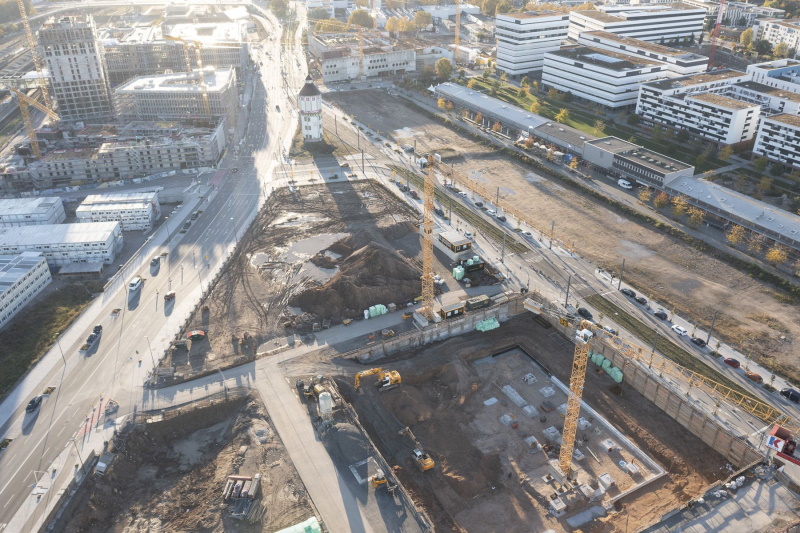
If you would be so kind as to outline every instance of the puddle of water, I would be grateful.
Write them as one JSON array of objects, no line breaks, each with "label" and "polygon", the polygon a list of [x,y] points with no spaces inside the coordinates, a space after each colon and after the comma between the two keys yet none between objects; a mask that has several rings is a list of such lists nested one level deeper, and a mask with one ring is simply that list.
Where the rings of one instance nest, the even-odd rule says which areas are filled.
[{"label": "puddle of water", "polygon": [[346,233],[326,233],[300,240],[293,243],[280,255],[280,260],[285,262],[294,263],[300,261],[304,261],[330,246],[337,241],[350,235]]},{"label": "puddle of water", "polygon": [[292,213],[288,213],[273,221],[272,226],[300,226],[309,223],[325,221],[324,218],[308,214]]},{"label": "puddle of water", "polygon": [[307,261],[294,276],[293,281],[298,281],[304,278],[309,278],[319,282],[323,283],[329,279],[338,272],[339,268],[335,267],[329,269],[320,267]]},{"label": "puddle of water", "polygon": [[341,258],[342,256],[329,250],[326,250],[323,255],[326,257],[337,260]]}]

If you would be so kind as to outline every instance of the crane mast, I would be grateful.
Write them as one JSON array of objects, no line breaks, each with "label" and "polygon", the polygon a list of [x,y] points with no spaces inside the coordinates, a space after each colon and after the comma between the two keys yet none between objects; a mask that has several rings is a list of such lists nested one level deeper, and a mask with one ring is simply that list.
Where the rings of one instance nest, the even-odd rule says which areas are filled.
[{"label": "crane mast", "polygon": [[31,52],[35,68],[38,74],[38,81],[45,107],[50,108],[52,107],[50,99],[49,92],[47,85],[47,81],[44,75],[44,67],[41,57],[38,52],[37,43],[31,28],[23,0],[17,0],[18,7],[25,32],[27,42]]},{"label": "crane mast", "polygon": [[33,156],[37,159],[41,157],[41,151],[29,107],[32,106],[40,110],[54,120],[59,120],[59,115],[47,107],[18,90],[12,88],[11,91],[17,96],[19,105],[20,111],[26,131],[27,136],[29,140]]}]

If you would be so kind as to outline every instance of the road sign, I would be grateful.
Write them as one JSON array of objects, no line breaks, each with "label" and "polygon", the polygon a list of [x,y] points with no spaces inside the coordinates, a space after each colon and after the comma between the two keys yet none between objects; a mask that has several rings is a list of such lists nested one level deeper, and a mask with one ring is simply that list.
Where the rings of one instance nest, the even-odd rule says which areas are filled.
[{"label": "road sign", "polygon": [[779,452],[782,452],[786,442],[786,441],[771,435],[767,437],[767,441],[766,443],[768,447],[773,449]]}]

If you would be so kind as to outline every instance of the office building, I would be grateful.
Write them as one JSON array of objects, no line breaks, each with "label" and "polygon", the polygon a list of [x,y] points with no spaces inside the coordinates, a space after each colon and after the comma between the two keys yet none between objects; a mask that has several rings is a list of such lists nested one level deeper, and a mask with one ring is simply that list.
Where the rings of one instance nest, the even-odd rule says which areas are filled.
[{"label": "office building", "polygon": [[[232,68],[216,69],[212,67],[204,67],[202,74],[198,71],[138,77],[123,84],[114,91],[114,96],[117,113],[121,120],[151,120],[156,121],[201,119],[216,123],[220,120],[226,120],[228,129],[235,127],[239,106],[239,98],[235,72]],[[209,113],[205,110],[203,94],[204,89],[208,97]]]},{"label": "office building", "polygon": [[763,118],[760,125],[753,150],[754,153],[765,156],[771,160],[796,168],[800,168],[800,117],[796,115],[781,114]]},{"label": "office building", "polygon": [[76,210],[77,220],[81,223],[115,221],[119,222],[123,231],[144,230],[151,229],[156,220],[160,219],[161,213],[157,192],[100,194],[87,196]]},{"label": "office building", "polygon": [[781,59],[773,61],[749,65],[746,70],[747,74],[751,77],[752,81],[775,88],[791,92],[800,94],[800,61],[793,59]]},{"label": "office building", "polygon": [[583,157],[589,163],[599,168],[613,171],[619,176],[645,185],[660,187],[678,178],[692,178],[695,167],[634,144],[614,137],[606,137],[587,141],[584,146]]},{"label": "office building", "polygon": [[753,41],[766,40],[774,47],[782,43],[786,44],[794,56],[800,49],[800,19],[792,19],[788,20],[780,19],[760,19],[753,26]]},{"label": "office building", "polygon": [[693,37],[698,38],[702,32],[705,18],[705,9],[679,3],[668,5],[643,5],[619,6],[599,5],[596,10],[584,11],[572,11],[569,15],[568,37],[577,41],[581,33],[593,31],[603,31],[647,41],[668,43]]},{"label": "office building", "polygon": [[102,55],[96,39],[96,29],[92,17],[88,15],[78,16],[58,16],[45,22],[39,31],[38,39],[44,53],[44,59],[50,74],[53,94],[57,103],[57,112],[63,121],[97,121],[109,119],[113,116],[111,99],[105,73]]},{"label": "office building", "polygon": [[123,236],[119,222],[94,222],[85,223],[27,226],[16,228],[0,228],[0,254],[17,254],[28,251],[41,252],[46,258],[50,267],[58,267],[73,263],[112,263],[123,246]]},{"label": "office building", "polygon": [[495,32],[497,41],[497,68],[509,76],[520,77],[543,68],[544,56],[547,52],[557,51],[567,36],[570,15],[556,12],[528,12],[526,13],[503,14],[497,15]]},{"label": "office building", "polygon": [[64,222],[66,216],[62,200],[58,197],[33,197],[35,198],[0,199],[0,227],[9,227],[33,225],[58,224]]},{"label": "office building", "polygon": [[683,50],[669,47],[655,43],[602,31],[580,33],[578,44],[601,50],[609,51],[636,57],[642,57],[663,64],[663,72],[665,77],[676,77],[702,73],[706,71],[708,66],[708,58],[704,56]]},{"label": "office building", "polygon": [[40,252],[24,252],[16,255],[0,255],[0,329],[4,326],[49,284],[53,281],[45,258]]},{"label": "office building", "polygon": [[298,98],[301,130],[304,142],[319,142],[323,140],[322,101],[322,97],[321,93],[314,83],[310,75],[308,75],[302,88],[299,93]]},{"label": "office building", "polygon": [[[359,59],[359,39],[357,33],[317,33],[309,36],[309,50],[320,63],[323,82],[328,83],[355,80],[359,78],[362,65]],[[368,78],[380,76],[393,76],[416,71],[416,51],[411,46],[392,39],[379,36],[363,36],[363,75]]]}]

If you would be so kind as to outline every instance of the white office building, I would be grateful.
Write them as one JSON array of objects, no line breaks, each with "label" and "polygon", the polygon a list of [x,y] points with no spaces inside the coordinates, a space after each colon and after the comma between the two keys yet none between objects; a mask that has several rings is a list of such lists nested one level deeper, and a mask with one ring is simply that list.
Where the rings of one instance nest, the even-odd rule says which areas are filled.
[{"label": "white office building", "polygon": [[702,32],[705,18],[705,9],[680,3],[676,3],[669,5],[641,5],[621,6],[599,5],[596,10],[584,11],[572,11],[569,15],[568,37],[577,41],[581,33],[593,31],[603,31],[652,42],[663,42],[668,43],[693,37],[698,38]]},{"label": "white office building", "polygon": [[745,102],[726,96],[731,84],[748,81],[747,75],[741,72],[726,70],[679,78],[667,79],[643,84],[640,89],[636,111],[645,121],[661,124],[679,130],[686,130],[694,135],[723,144],[734,144],[751,139],[755,134],[761,110],[760,105]]},{"label": "white office building", "polygon": [[16,255],[0,255],[0,329],[4,326],[49,284],[53,281],[45,256],[38,252],[24,252]]},{"label": "white office building", "polygon": [[112,263],[123,246],[123,235],[119,222],[95,222],[83,223],[30,226],[15,228],[0,228],[0,254],[17,254],[27,251],[42,252],[51,267],[59,267],[73,263]]},{"label": "white office building", "polygon": [[[354,80],[359,78],[362,65],[359,58],[359,42],[358,35],[354,33],[318,33],[314,35],[309,34],[309,50],[320,63],[323,82],[330,83]],[[363,36],[363,75],[368,78],[384,76],[393,76],[416,70],[416,53],[414,48],[389,38],[370,36]]]},{"label": "white office building", "polygon": [[753,41],[766,40],[774,47],[781,43],[785,43],[788,47],[795,55],[800,49],[800,19],[793,19],[789,20],[779,19],[762,19],[757,21],[753,28]]},{"label": "white office building", "polygon": [[37,197],[33,198],[0,199],[0,227],[9,227],[35,225],[56,224],[62,223],[66,218],[63,202],[60,197]]},{"label": "white office building", "polygon": [[157,192],[145,192],[141,193],[133,192],[131,193],[121,193],[90,195],[84,200],[76,210],[77,221],[83,223],[95,222],[118,221],[123,231],[144,230],[152,228],[155,221],[159,219],[161,215],[160,205]]},{"label": "white office building", "polygon": [[524,76],[534,71],[542,69],[544,64],[544,55],[548,52],[557,51],[567,36],[569,24],[569,14],[542,11],[510,14],[501,14],[497,16],[495,30],[497,42],[497,68],[508,75],[514,77]]},{"label": "white office building", "polygon": [[594,48],[647,59],[660,62],[664,65],[664,77],[676,77],[702,73],[706,71],[708,66],[708,58],[701,55],[643,40],[601,31],[580,33],[578,44]]},{"label": "white office building", "polygon": [[753,151],[770,159],[800,169],[800,117],[796,115],[780,114],[763,118],[760,125]]},{"label": "white office building", "polygon": [[800,94],[800,61],[792,59],[781,59],[773,61],[749,65],[746,70],[747,74],[751,77],[752,81],[765,85],[779,89]]},{"label": "white office building", "polygon": [[585,101],[594,102],[608,108],[620,108],[636,105],[640,85],[645,82],[665,77],[665,68],[663,63],[643,57],[632,56],[581,46],[563,49],[545,54],[542,82],[546,88],[554,88]]},{"label": "white office building", "polygon": [[50,74],[53,93],[57,103],[57,111],[61,119],[67,121],[94,121],[103,120],[113,117],[112,104],[105,72],[103,59],[96,38],[96,28],[92,17],[88,15],[78,16],[58,16],[45,22],[39,31],[38,36],[39,45],[43,48],[45,61]]}]

